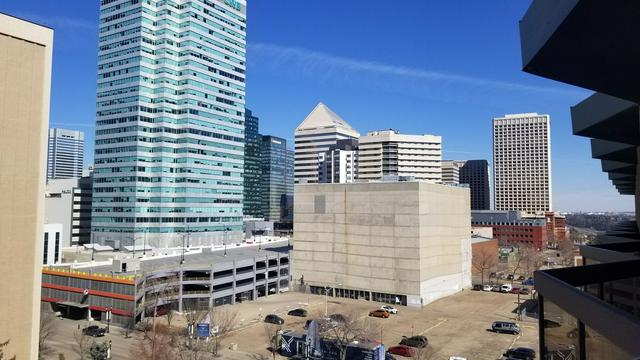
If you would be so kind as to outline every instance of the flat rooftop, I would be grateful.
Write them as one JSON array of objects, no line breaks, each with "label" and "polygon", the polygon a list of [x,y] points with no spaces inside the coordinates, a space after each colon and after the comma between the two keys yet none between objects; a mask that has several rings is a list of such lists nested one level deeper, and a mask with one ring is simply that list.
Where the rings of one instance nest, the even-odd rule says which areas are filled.
[{"label": "flat rooftop", "polygon": [[[286,240],[282,240],[261,245],[255,244],[236,247],[227,246],[227,256],[224,255],[224,249],[217,248],[213,250],[205,248],[190,252],[185,251],[183,267],[187,267],[191,269],[200,267],[204,269],[210,268],[214,265],[226,264],[241,260],[252,259],[255,257],[276,257],[289,251],[289,247]],[[165,269],[174,269],[179,268],[182,256],[181,251],[179,250],[169,255],[140,257],[140,270],[135,271],[138,273],[143,272],[150,272]],[[92,264],[89,262],[78,264],[61,264],[60,266],[51,266],[54,268],[66,267],[73,265],[73,270],[85,271],[97,274],[110,274],[113,268],[111,263],[107,264],[106,261],[102,261],[98,264]],[[122,276],[134,275],[134,271],[123,272],[116,274]],[[131,256],[116,258],[122,261],[131,260]]]}]

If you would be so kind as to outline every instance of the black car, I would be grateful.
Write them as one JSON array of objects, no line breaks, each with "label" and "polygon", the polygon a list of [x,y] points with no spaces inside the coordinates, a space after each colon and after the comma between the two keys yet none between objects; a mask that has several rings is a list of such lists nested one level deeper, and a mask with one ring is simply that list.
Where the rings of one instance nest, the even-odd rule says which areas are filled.
[{"label": "black car", "polygon": [[402,340],[400,341],[400,345],[411,346],[409,347],[419,348],[423,348],[427,346],[428,344],[428,340],[425,336],[417,335],[418,336],[413,336],[409,337],[403,336]]},{"label": "black car", "polygon": [[330,316],[329,314],[329,319],[334,322],[339,323],[346,323],[347,321],[346,317],[344,315],[340,314],[331,314]]},{"label": "black car", "polygon": [[483,287],[481,284],[474,284],[472,290],[478,291],[482,291]]},{"label": "black car", "polygon": [[93,325],[91,326],[86,327],[82,330],[82,334],[85,335],[95,337],[100,337],[105,336],[106,330],[105,328],[101,328],[97,325]]},{"label": "black car", "polygon": [[530,360],[534,360],[536,355],[535,351],[532,349],[528,348],[518,347],[519,348],[515,348],[507,350],[508,351],[502,355],[506,357],[507,357],[511,359]]},{"label": "black car", "polygon": [[283,319],[277,315],[273,314],[270,314],[265,317],[264,322],[273,324],[280,325],[284,324],[284,319]]},{"label": "black car", "polygon": [[288,312],[288,315],[292,316],[305,317],[307,316],[307,310],[300,308],[296,309],[294,309]]}]

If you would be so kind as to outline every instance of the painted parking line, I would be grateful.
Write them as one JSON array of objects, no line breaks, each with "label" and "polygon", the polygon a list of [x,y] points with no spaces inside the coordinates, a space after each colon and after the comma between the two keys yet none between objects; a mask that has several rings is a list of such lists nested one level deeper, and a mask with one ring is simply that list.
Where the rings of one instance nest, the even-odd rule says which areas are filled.
[{"label": "painted parking line", "polygon": [[419,334],[424,334],[433,329],[441,325],[442,324],[448,320],[446,319],[442,319],[436,324],[426,329]]}]

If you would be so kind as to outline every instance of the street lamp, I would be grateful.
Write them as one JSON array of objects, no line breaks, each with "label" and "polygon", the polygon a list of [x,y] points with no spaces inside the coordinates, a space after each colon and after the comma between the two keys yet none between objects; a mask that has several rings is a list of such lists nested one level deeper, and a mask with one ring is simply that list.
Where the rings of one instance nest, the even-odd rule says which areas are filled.
[{"label": "street lamp", "polygon": [[[329,316],[328,315],[328,296],[329,290],[333,288],[328,287],[330,286],[325,285],[325,317]],[[337,284],[337,286],[342,286],[342,284]]]},{"label": "street lamp", "polygon": [[223,242],[224,246],[224,256],[227,256],[227,230],[225,227],[224,234]]},{"label": "street lamp", "polygon": [[143,246],[143,257],[146,256],[146,241],[148,229],[149,228],[145,229],[144,235]]}]

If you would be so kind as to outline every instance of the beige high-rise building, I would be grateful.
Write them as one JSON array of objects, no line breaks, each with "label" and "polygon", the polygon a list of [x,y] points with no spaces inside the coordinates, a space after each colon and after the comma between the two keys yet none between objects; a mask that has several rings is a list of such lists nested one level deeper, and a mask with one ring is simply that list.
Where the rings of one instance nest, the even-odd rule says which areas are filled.
[{"label": "beige high-rise building", "polygon": [[493,118],[493,144],[495,195],[495,210],[504,211],[516,210],[531,214],[552,210],[551,163],[550,121],[549,115],[533,113],[523,113],[521,114],[508,114],[501,118]]},{"label": "beige high-rise building", "polygon": [[295,163],[294,167],[295,183],[315,183],[319,182],[319,155],[328,151],[337,144],[338,140],[349,139],[356,139],[361,135],[355,130],[349,124],[324,104],[320,102],[295,130]]},{"label": "beige high-rise building", "polygon": [[359,139],[359,152],[358,179],[362,181],[379,180],[390,177],[395,178],[411,178],[432,183],[442,183],[441,163],[442,159],[442,140],[440,136],[430,135],[419,135],[399,134],[396,130],[372,131]]},{"label": "beige high-rise building", "polygon": [[41,268],[43,253],[42,245],[46,171],[47,144],[53,36],[54,30],[0,13],[0,121],[3,127],[0,137],[0,190],[2,196],[0,207],[0,271],[2,278],[0,285],[0,342],[11,341],[4,350],[5,355],[14,356],[19,360],[38,359],[38,344]]},{"label": "beige high-rise building", "polygon": [[312,292],[322,294],[329,288],[329,295],[419,307],[470,286],[471,256],[471,229],[469,189],[415,181],[400,182],[361,182],[341,184],[299,184],[294,187],[294,250],[292,256],[292,270],[293,282],[298,285],[303,284]]}]

